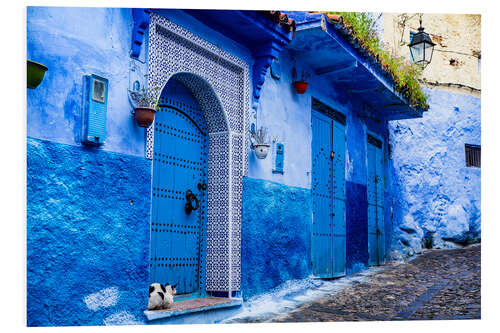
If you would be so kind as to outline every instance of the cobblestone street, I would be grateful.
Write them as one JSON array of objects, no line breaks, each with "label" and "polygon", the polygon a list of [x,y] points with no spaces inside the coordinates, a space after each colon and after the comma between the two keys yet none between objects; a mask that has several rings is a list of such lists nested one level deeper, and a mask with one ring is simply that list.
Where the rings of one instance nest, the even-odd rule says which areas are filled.
[{"label": "cobblestone street", "polygon": [[480,293],[481,283],[480,258],[481,246],[477,245],[461,249],[447,250],[428,250],[423,254],[410,262],[389,264],[381,268],[366,280],[362,282],[355,281],[352,285],[336,294],[316,299],[280,316],[275,316],[271,318],[242,318],[234,322],[304,322],[329,321],[408,320],[455,319],[481,319],[481,297]]}]

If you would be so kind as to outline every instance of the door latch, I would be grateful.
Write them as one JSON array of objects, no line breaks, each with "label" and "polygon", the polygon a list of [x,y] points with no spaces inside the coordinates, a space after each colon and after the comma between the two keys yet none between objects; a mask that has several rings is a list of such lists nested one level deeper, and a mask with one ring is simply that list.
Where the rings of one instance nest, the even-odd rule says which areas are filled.
[{"label": "door latch", "polygon": [[[186,197],[187,201],[184,208],[185,208],[185,212],[188,216],[193,210],[197,210],[199,206],[199,202],[197,198],[193,192],[192,194],[192,191],[188,189],[186,192]],[[193,207],[192,202],[194,200],[196,204],[195,207]]]}]

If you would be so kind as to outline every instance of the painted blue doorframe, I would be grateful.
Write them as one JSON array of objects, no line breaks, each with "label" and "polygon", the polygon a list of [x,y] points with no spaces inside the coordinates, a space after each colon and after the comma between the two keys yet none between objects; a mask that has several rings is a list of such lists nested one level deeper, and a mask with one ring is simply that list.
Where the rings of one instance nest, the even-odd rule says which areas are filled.
[{"label": "painted blue doorframe", "polygon": [[[204,261],[204,240],[206,217],[207,154],[208,150],[207,130],[204,117],[197,102],[188,89],[175,79],[171,79],[164,88],[158,105],[159,109],[155,114],[152,204],[150,273],[150,282],[177,284],[177,294],[185,294],[198,292],[202,284]],[[194,210],[186,209],[188,189],[194,194],[190,201]]]},{"label": "painted blue doorframe", "polygon": [[368,221],[368,239],[369,261],[369,265],[380,265],[385,263],[385,237],[384,214],[384,176],[383,171],[384,161],[382,141],[368,134],[367,145],[367,166],[368,170],[367,177]]},{"label": "painted blue doorframe", "polygon": [[345,201],[345,126],[320,112],[312,109],[312,178],[311,189],[313,201],[312,253],[312,264],[313,274],[318,277],[325,278],[345,276],[346,248]]}]

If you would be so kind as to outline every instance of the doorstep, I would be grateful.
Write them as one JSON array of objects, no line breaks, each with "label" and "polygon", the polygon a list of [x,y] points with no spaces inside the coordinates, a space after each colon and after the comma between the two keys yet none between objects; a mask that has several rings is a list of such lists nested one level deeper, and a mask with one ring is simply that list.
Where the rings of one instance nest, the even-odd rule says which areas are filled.
[{"label": "doorstep", "polygon": [[[241,306],[243,302],[241,298],[208,297],[202,297],[198,298],[194,298],[180,301],[175,301],[170,308],[162,310],[149,310],[143,311],[148,321],[163,321],[182,316],[198,314],[215,310],[227,309]],[[192,321],[196,323],[196,320]]]}]

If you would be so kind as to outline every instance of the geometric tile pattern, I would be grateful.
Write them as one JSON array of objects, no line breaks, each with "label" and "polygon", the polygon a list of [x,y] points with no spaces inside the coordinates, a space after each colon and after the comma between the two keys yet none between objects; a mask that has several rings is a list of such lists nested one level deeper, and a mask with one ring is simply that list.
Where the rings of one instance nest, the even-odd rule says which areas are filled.
[{"label": "geometric tile pattern", "polygon": [[[250,92],[249,65],[244,61],[165,18],[153,12],[149,28],[148,59],[149,68],[148,85],[163,88],[170,79],[174,77],[188,88],[199,103],[207,124],[209,139],[206,244],[206,291],[240,291],[241,271],[241,218],[242,178],[247,174],[248,120],[250,105]],[[153,125],[147,129],[146,158],[152,158],[154,150],[154,130]],[[158,99],[163,89],[159,89],[153,98]]]}]

